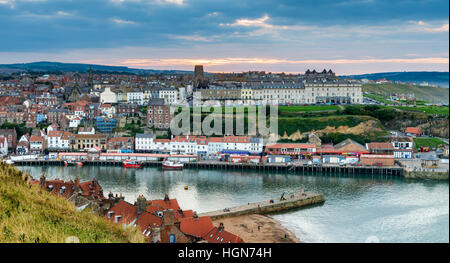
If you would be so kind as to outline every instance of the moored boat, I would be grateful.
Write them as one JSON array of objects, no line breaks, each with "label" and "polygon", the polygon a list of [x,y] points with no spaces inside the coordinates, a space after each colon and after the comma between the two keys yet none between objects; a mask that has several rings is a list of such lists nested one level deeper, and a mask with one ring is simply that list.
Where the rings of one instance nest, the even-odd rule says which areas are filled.
[{"label": "moored boat", "polygon": [[165,170],[181,170],[183,167],[183,163],[179,162],[169,161],[163,161],[162,165],[162,169]]},{"label": "moored boat", "polygon": [[68,160],[69,161],[64,161],[64,163],[66,167],[69,166],[76,166],[81,167],[85,164],[84,163],[80,161]]},{"label": "moored boat", "polygon": [[134,160],[126,160],[124,161],[123,162],[123,167],[126,168],[141,168],[142,166],[142,162],[141,162]]}]

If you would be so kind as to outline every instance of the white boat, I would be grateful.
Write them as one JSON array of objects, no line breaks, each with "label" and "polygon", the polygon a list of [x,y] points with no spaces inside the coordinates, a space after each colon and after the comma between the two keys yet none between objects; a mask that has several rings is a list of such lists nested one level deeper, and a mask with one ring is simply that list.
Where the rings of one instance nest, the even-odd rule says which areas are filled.
[{"label": "white boat", "polygon": [[169,161],[164,161],[163,160],[162,165],[163,170],[181,170],[183,167],[183,163],[179,162]]},{"label": "white boat", "polygon": [[14,161],[10,160],[12,159],[8,159],[4,162],[7,164],[11,164],[10,165],[14,164]]}]

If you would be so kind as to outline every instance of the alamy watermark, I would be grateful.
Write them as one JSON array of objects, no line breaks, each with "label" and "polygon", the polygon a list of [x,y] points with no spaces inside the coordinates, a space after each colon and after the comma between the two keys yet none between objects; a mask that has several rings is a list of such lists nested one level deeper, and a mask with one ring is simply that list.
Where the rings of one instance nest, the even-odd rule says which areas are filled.
[{"label": "alamy watermark", "polygon": [[225,135],[270,137],[278,134],[278,101],[272,101],[262,104],[250,103],[250,105],[243,105],[238,101],[227,100],[223,103],[214,100],[202,101],[195,100],[192,108],[189,104],[179,105],[172,105],[170,108],[172,119],[170,123],[170,130],[173,135],[191,135],[218,136]]}]

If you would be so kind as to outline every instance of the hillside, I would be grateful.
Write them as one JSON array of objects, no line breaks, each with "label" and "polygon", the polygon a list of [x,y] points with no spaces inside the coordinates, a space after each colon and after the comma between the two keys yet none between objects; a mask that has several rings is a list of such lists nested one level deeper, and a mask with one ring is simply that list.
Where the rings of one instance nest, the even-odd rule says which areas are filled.
[{"label": "hillside", "polygon": [[141,69],[137,69],[120,66],[113,66],[90,64],[76,63],[72,63],[50,62],[42,61],[40,62],[23,63],[11,64],[0,64],[0,73],[3,72],[7,73],[27,71],[46,72],[87,72],[91,68],[95,71],[117,72],[121,72],[131,74],[144,74],[173,73],[190,73],[189,71],[171,70],[161,70]]},{"label": "hillside", "polygon": [[417,100],[424,100],[430,103],[442,103],[449,104],[449,90],[444,88],[431,87],[427,86],[419,86],[404,84],[399,84],[388,83],[384,84],[363,84],[363,91],[366,92],[377,93],[383,95],[387,93],[414,93]]},{"label": "hillside", "polygon": [[347,76],[341,76],[356,79],[363,79],[376,80],[384,78],[390,80],[395,81],[410,82],[419,83],[426,82],[437,85],[440,87],[445,88],[449,88],[449,72],[430,72],[421,71],[417,72],[391,72],[377,73],[357,75]]},{"label": "hillside", "polygon": [[64,243],[68,237],[76,236],[81,243],[116,243],[143,242],[143,236],[133,228],[124,231],[120,226],[112,224],[105,219],[89,211],[85,211],[79,212],[73,204],[60,197],[51,194],[43,190],[39,187],[29,183],[30,177],[10,165],[0,162],[0,243]]}]

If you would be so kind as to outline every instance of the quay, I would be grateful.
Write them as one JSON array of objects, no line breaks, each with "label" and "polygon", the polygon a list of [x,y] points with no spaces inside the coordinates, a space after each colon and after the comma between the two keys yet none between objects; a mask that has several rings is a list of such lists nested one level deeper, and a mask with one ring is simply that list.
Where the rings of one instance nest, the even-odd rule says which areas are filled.
[{"label": "quay", "polygon": [[[404,167],[387,167],[365,166],[350,166],[328,165],[315,166],[311,165],[299,165],[279,163],[236,163],[212,161],[201,161],[199,162],[188,162],[184,163],[185,168],[194,169],[212,169],[236,171],[247,171],[270,172],[285,172],[293,174],[310,173],[331,174],[356,175],[377,175],[397,177],[404,177]],[[64,166],[64,162],[60,160],[21,160],[19,161],[14,161],[15,165],[24,166]],[[122,166],[122,161],[112,160],[105,161],[99,160],[88,160],[83,161],[85,166]],[[162,161],[147,161],[142,163],[144,167],[162,167]]]},{"label": "quay", "polygon": [[245,205],[238,206],[221,210],[213,211],[199,214],[199,216],[209,216],[213,220],[228,217],[233,217],[252,214],[271,214],[304,207],[313,205],[318,204],[323,204],[325,201],[324,195],[320,194],[305,192],[300,192],[286,195],[283,194],[281,198],[269,200],[261,202],[249,203]]}]

